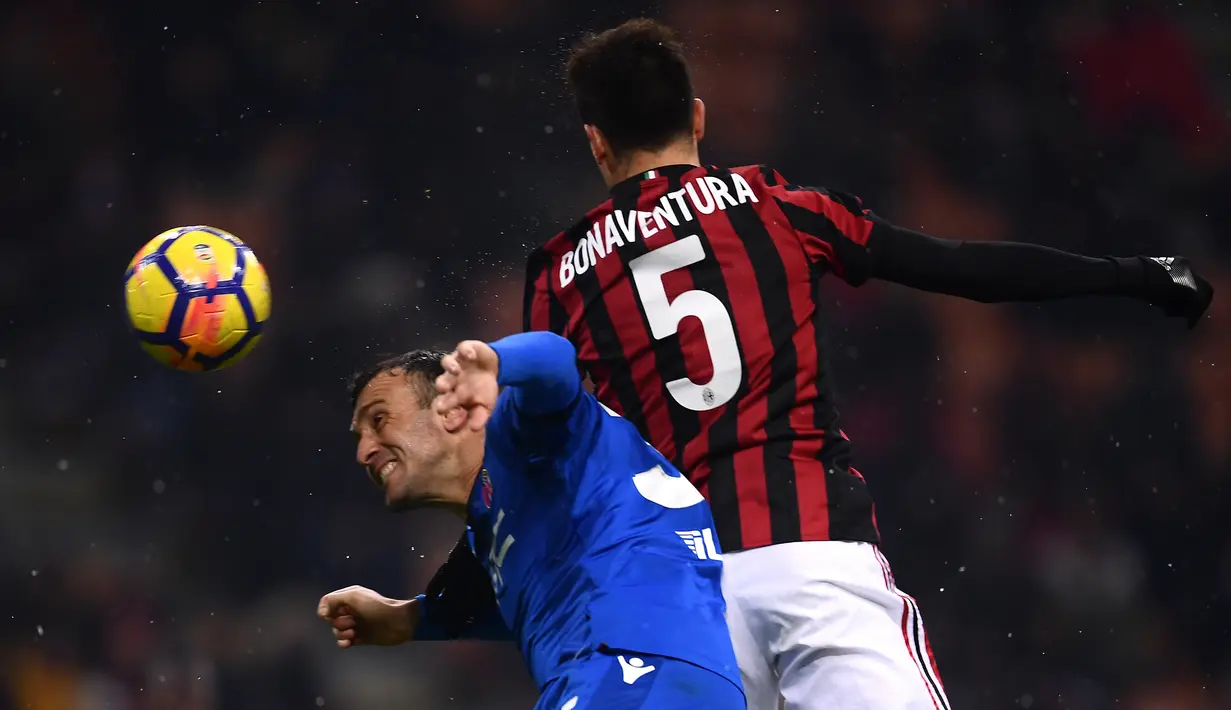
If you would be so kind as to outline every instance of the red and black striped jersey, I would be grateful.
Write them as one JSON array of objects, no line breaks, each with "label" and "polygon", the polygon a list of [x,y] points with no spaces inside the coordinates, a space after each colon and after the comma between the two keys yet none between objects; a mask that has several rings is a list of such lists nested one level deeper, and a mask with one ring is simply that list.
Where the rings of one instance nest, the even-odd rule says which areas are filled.
[{"label": "red and black striped jersey", "polygon": [[730,169],[681,165],[654,169],[612,187],[611,198],[535,252],[528,265],[524,326],[528,330],[549,330],[567,337],[578,349],[580,365],[595,382],[598,399],[636,425],[645,439],[676,463],[709,499],[723,549],[731,551],[802,540],[878,541],[873,503],[862,477],[851,467],[849,442],[839,427],[822,346],[818,280],[829,271],[856,286],[868,278],[873,263],[865,245],[876,219],[851,195],[789,184],[776,171],[759,165]]}]

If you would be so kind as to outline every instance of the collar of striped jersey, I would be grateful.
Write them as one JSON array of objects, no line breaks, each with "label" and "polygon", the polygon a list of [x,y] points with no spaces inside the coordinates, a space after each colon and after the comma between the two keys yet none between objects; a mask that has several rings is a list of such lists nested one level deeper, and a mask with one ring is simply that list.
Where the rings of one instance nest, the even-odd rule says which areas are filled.
[{"label": "collar of striped jersey", "polygon": [[621,192],[634,187],[639,187],[642,182],[660,177],[680,177],[692,170],[699,168],[701,166],[686,164],[671,164],[657,167],[653,169],[636,174],[614,185],[610,189],[611,193]]}]

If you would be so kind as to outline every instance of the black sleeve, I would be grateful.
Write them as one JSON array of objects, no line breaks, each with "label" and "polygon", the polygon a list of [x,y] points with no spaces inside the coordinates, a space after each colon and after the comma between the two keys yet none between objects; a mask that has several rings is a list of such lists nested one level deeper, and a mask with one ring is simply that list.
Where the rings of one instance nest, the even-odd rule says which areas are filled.
[{"label": "black sleeve", "polygon": [[422,619],[415,638],[422,640],[470,638],[493,638],[507,632],[500,617],[489,575],[472,552],[467,540],[467,536],[464,532],[460,540],[426,587],[424,595],[432,611]]},{"label": "black sleeve", "polygon": [[981,302],[1036,301],[1086,295],[1121,295],[1147,299],[1156,285],[1150,284],[1146,267],[1140,258],[1089,257],[1028,243],[943,240],[877,220],[867,241],[871,277],[930,292],[947,294]]}]

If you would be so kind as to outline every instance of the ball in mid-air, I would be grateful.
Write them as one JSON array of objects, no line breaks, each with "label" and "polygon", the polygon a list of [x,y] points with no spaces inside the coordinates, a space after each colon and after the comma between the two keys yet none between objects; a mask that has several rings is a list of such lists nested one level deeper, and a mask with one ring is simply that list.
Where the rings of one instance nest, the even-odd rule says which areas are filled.
[{"label": "ball in mid-air", "polygon": [[202,371],[221,369],[241,360],[257,345],[270,314],[271,296],[267,274],[248,246],[226,231],[206,226],[189,226],[164,231],[142,247],[132,259],[125,274],[126,307],[129,321],[143,349],[162,364],[181,370]]}]

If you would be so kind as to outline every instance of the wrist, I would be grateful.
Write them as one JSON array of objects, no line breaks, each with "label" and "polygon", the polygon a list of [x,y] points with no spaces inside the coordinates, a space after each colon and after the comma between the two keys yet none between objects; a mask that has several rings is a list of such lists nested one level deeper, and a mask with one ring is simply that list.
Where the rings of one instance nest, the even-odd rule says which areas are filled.
[{"label": "wrist", "polygon": [[388,599],[387,602],[391,608],[396,611],[394,618],[397,620],[395,624],[396,634],[402,642],[413,640],[423,609],[423,595],[414,598],[401,600],[397,599]]},{"label": "wrist", "polygon": [[1117,266],[1117,290],[1122,294],[1142,298],[1147,298],[1151,296],[1147,274],[1147,265],[1140,257],[1135,256],[1131,257],[1112,257],[1111,261]]}]

